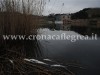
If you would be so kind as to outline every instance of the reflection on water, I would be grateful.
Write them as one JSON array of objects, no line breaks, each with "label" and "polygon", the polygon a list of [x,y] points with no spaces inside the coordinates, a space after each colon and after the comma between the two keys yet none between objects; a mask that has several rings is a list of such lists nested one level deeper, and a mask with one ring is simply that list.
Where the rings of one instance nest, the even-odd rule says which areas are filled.
[{"label": "reflection on water", "polygon": [[[84,70],[78,71],[77,75],[100,75],[100,58],[99,60],[100,54],[100,39],[98,36],[98,40],[86,41],[79,40],[75,42],[71,42],[68,40],[58,40],[60,41],[54,40],[40,40],[40,42],[43,48],[43,51],[45,58],[54,59],[60,62],[65,63],[75,63],[80,65],[84,67],[86,69]],[[51,31],[47,29],[45,29],[41,31],[43,35],[44,34],[48,34],[53,35],[51,34],[56,34],[60,35],[62,33],[66,33],[70,35],[72,35],[76,34],[74,35],[78,34],[72,31]]]}]

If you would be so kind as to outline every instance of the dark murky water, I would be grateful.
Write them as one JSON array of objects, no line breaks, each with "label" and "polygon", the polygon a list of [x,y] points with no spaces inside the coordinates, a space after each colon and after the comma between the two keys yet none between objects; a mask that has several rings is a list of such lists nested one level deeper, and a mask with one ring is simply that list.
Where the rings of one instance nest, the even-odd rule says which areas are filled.
[{"label": "dark murky water", "polygon": [[[71,42],[68,40],[58,40],[60,41],[54,40],[41,40],[40,43],[42,44],[43,50],[43,51],[45,58],[53,59],[63,63],[66,63],[67,65],[68,62],[79,64],[86,69],[82,70],[84,69],[78,71],[77,74],[78,75],[100,75],[100,38],[97,39],[99,40],[85,41],[79,40],[75,42]],[[44,34],[60,34],[64,32],[65,33],[73,35],[75,34],[76,35],[77,33],[69,31],[53,31],[47,30],[42,33]]]}]

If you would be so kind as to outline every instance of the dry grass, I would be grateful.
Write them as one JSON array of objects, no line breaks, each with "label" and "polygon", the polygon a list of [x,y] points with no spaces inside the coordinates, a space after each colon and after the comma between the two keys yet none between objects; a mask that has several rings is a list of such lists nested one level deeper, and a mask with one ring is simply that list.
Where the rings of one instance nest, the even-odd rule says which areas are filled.
[{"label": "dry grass", "polygon": [[[38,40],[28,41],[23,40],[25,41],[17,40],[16,41],[10,40],[4,40],[2,37],[2,35],[28,35],[26,36],[31,35],[35,35],[37,34],[37,30],[39,27],[41,17],[40,17],[42,14],[44,6],[44,0],[0,0],[0,75],[29,75],[22,72],[26,72],[22,70],[26,69],[25,68],[25,65],[22,64],[24,64],[22,59],[26,58],[27,57],[36,57],[42,54],[41,53],[41,52],[39,48],[39,45],[37,41]],[[9,60],[14,60],[15,64],[13,66],[10,62],[9,64]]]},{"label": "dry grass", "polygon": [[[37,33],[37,29],[39,28],[40,20],[41,19],[40,15],[42,15],[43,8],[44,4],[44,1],[42,0],[1,0],[0,3],[0,42],[1,40],[0,45],[0,47],[1,49],[14,50],[14,52],[17,47],[18,49],[23,51],[24,52],[23,50],[26,49],[23,47],[27,46],[25,44],[27,43],[37,42],[36,40],[32,41],[18,41],[20,40],[13,41],[11,40],[7,41],[3,40],[2,35],[27,35],[25,36],[32,35],[36,35]],[[32,46],[31,44],[30,48]],[[34,44],[36,43],[32,43]]]},{"label": "dry grass", "polygon": [[[2,61],[0,61],[1,62],[4,64],[0,64],[1,68],[0,66],[0,75],[76,75],[74,73],[69,70],[62,69],[58,68],[52,68],[48,66],[47,68],[45,65],[43,65],[37,64],[25,61],[22,59],[11,60],[7,58],[6,59],[2,59]],[[6,62],[3,62],[4,61]]]}]

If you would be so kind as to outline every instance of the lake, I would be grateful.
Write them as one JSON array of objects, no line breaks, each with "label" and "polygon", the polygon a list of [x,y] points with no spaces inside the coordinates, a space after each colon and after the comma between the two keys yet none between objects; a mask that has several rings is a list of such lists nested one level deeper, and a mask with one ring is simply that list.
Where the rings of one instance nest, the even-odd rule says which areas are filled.
[{"label": "lake", "polygon": [[[45,58],[47,58],[55,60],[61,62],[59,63],[70,64],[79,65],[85,69],[80,70],[82,69],[79,69],[76,73],[76,75],[100,75],[100,39],[99,36],[97,40],[77,40],[76,42],[72,42],[69,40],[40,40],[41,46],[43,51],[44,57]],[[41,34],[46,35],[61,35],[62,33],[66,33],[68,35],[81,35],[73,31],[55,31],[57,30],[52,31],[48,29],[40,29]]]}]

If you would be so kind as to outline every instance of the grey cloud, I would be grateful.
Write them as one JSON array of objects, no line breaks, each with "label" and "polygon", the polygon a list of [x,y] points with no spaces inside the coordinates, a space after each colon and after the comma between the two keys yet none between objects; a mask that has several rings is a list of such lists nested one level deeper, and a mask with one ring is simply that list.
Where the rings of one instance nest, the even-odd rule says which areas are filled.
[{"label": "grey cloud", "polygon": [[84,8],[93,7],[100,7],[100,0],[50,0],[49,4],[48,2],[44,11],[44,15],[47,15],[51,13],[60,13],[61,9],[62,3],[64,3],[64,5],[62,9],[62,13],[72,13],[80,10]]}]

